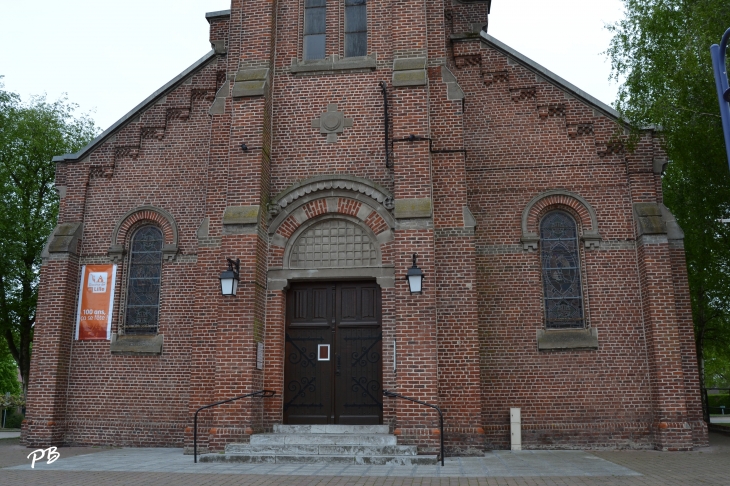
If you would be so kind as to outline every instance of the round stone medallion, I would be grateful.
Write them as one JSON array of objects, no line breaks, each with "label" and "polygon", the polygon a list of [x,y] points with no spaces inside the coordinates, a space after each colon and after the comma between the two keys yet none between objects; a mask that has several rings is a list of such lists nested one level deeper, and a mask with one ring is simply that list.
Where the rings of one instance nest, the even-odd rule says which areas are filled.
[{"label": "round stone medallion", "polygon": [[339,112],[327,112],[321,116],[321,126],[330,132],[334,132],[339,128],[342,123],[342,119]]}]

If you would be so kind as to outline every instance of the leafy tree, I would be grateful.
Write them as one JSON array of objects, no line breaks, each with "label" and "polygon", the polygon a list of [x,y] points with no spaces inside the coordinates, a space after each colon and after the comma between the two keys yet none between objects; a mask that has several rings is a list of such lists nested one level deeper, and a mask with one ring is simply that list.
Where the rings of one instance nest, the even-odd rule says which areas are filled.
[{"label": "leafy tree", "polygon": [[0,339],[0,395],[4,396],[7,392],[11,395],[16,396],[20,394],[21,390],[20,382],[18,380],[18,371],[17,364],[10,353],[7,344],[4,339]]},{"label": "leafy tree", "polygon": [[27,390],[41,255],[46,240],[56,224],[58,208],[58,198],[54,188],[54,164],[50,161],[54,155],[75,152],[89,142],[97,132],[93,121],[86,116],[74,117],[75,106],[64,98],[50,103],[43,97],[33,97],[29,103],[23,103],[18,95],[4,90],[4,86],[0,83],[0,337],[4,340],[21,373],[24,394]]},{"label": "leafy tree", "polygon": [[[698,361],[703,371],[703,359],[712,359],[713,373],[730,364],[730,225],[722,220],[730,218],[730,173],[726,156],[709,48],[711,44],[718,43],[723,33],[730,25],[730,3],[726,0],[624,0],[626,18],[607,28],[614,34],[607,54],[611,60],[614,78],[621,82],[616,108],[636,126],[655,126],[661,129],[670,163],[663,178],[664,201],[676,217],[684,232]],[[704,383],[707,373],[700,373]]]}]

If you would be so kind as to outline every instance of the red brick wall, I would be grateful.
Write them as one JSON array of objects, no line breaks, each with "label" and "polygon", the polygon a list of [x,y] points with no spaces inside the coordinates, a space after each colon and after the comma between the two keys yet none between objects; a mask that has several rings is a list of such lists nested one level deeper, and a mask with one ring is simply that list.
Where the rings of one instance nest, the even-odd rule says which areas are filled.
[{"label": "red brick wall", "polygon": [[[229,52],[212,60],[100,144],[82,161],[58,164],[57,183],[68,188],[61,204],[59,222],[84,222],[77,256],[44,261],[24,442],[32,446],[50,443],[191,446],[193,414],[200,406],[263,388],[277,390],[277,398],[240,401],[200,413],[200,449],[217,450],[281,422],[284,362],[285,291],[267,288],[267,270],[283,266],[284,249],[268,243],[267,202],[292,184],[319,175],[353,175],[376,182],[399,199],[432,198],[433,217],[390,224],[374,211],[364,222],[377,235],[391,229],[395,238],[381,246],[383,264],[395,268],[395,287],[383,287],[383,388],[439,405],[445,412],[447,446],[454,452],[509,447],[508,408],[522,407],[524,448],[647,448],[684,449],[706,443],[706,429],[702,423],[684,257],[677,243],[637,244],[632,204],[661,201],[661,179],[652,172],[653,157],[662,155],[655,135],[646,132],[632,154],[623,149],[623,130],[604,114],[476,39],[452,43],[447,37],[485,20],[486,4],[466,5],[446,1],[369,2],[369,52],[378,56],[375,71],[290,73],[291,59],[300,59],[302,2],[232,2],[231,16],[211,20],[211,41],[225,39]],[[160,328],[164,343],[161,356],[111,355],[108,342],[71,342],[80,264],[105,262],[112,243],[128,244],[124,227],[115,243],[111,233],[126,213],[147,204],[170,212],[180,236],[176,260],[163,263]],[[527,223],[531,232],[550,207],[570,207],[582,232],[598,230],[601,247],[580,249],[586,322],[598,331],[598,350],[538,351],[536,335],[544,326],[539,252],[522,248],[521,216],[533,197],[554,188],[580,195],[596,211],[597,227],[591,227],[587,207],[574,198],[554,197],[535,205]],[[437,415],[417,404],[385,398],[383,417],[402,441],[433,450],[438,445]],[[266,96],[226,98],[224,114],[208,115],[216,91],[241,68],[271,67]],[[428,56],[428,86],[392,87],[394,58]],[[222,217],[227,206],[261,206],[258,230],[243,235],[223,231]],[[354,122],[332,143],[311,124],[333,104]],[[240,287],[236,298],[221,297],[217,279],[228,257],[241,259]],[[414,252],[426,276],[423,295],[410,295],[404,278]],[[393,168],[385,167],[382,80],[388,85]],[[342,25],[332,8],[327,54],[342,54]],[[440,67],[444,62],[457,79],[465,99],[449,100]],[[113,332],[117,332],[126,277],[124,258],[119,264]],[[338,213],[356,217],[362,202],[354,197],[338,196]],[[308,219],[330,211],[322,194],[304,206]],[[290,238],[300,223],[291,218],[274,229],[278,237]],[[265,370],[255,370],[256,342],[265,342]],[[464,206],[473,212],[477,228],[465,224]],[[397,369],[393,372],[393,341],[397,350]],[[424,139],[403,142],[411,134]]]}]

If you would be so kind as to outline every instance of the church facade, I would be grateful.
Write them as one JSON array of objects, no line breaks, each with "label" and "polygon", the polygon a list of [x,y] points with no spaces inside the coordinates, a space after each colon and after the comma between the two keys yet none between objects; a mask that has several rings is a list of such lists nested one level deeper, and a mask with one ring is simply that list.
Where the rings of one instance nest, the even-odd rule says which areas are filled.
[{"label": "church facade", "polygon": [[[703,420],[682,232],[662,201],[661,173],[667,161],[658,134],[647,128],[632,142],[617,112],[487,34],[490,1],[480,0],[232,0],[230,10],[208,13],[212,50],[79,152],[54,158],[60,203],[59,221],[44,250],[23,444],[34,446],[57,444],[191,447],[194,411],[206,405],[260,390],[274,390],[274,397],[241,399],[200,413],[198,437],[201,449],[215,451],[281,424],[387,424],[400,442],[433,451],[439,442],[438,415],[427,406],[383,395],[385,390],[441,407],[445,439],[452,454],[510,447],[510,408],[520,408],[523,448],[649,448],[686,451],[708,443]],[[220,278],[236,276],[236,295],[223,295]],[[409,286],[408,273],[424,275],[421,292]]]}]

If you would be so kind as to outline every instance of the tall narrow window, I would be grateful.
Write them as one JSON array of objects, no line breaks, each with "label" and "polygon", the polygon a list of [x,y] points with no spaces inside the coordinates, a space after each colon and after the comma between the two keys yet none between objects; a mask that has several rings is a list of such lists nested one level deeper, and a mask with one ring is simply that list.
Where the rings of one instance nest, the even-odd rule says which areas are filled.
[{"label": "tall narrow window", "polygon": [[324,59],[326,55],[325,43],[326,35],[326,0],[305,0],[304,35],[303,56],[304,60],[309,60]]},{"label": "tall narrow window", "polygon": [[132,238],[129,262],[129,271],[125,325],[124,330],[125,334],[156,334],[158,329],[160,285],[162,258],[163,236],[161,230],[154,226],[145,226],[138,230]]},{"label": "tall narrow window", "polygon": [[540,243],[542,266],[542,275],[544,292],[546,329],[577,329],[584,328],[584,320],[577,227],[575,221],[568,213],[561,211],[554,211],[547,214],[542,220],[540,226]]},{"label": "tall narrow window", "polygon": [[367,56],[367,23],[366,0],[345,0],[345,57]]}]

